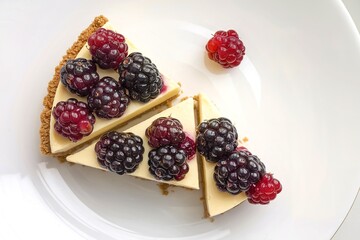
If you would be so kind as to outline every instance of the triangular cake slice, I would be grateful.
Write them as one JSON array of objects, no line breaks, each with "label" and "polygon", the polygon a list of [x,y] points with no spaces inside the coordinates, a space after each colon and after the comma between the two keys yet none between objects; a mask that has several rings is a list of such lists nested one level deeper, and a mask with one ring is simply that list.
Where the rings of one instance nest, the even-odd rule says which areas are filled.
[{"label": "triangular cake slice", "polygon": [[[88,49],[87,41],[88,37],[100,27],[108,29],[114,30],[105,17],[101,16],[96,18],[92,24],[85,30],[81,34],[78,39],[68,51],[56,69],[53,80],[49,83],[48,94],[44,100],[44,110],[41,116],[42,123],[40,132],[41,138],[41,150],[44,154],[57,155],[65,155],[72,151],[77,147],[111,129],[117,126],[126,124],[130,120],[177,96],[180,91],[180,85],[165,77],[163,78],[165,87],[161,94],[154,99],[146,103],[134,101],[130,103],[123,116],[109,120],[96,117],[93,132],[89,135],[76,142],[73,142],[57,133],[54,128],[55,121],[51,113],[53,107],[60,101],[65,101],[70,98],[75,98],[86,103],[86,97],[81,97],[69,92],[66,88],[60,81],[60,70],[68,59],[82,58],[91,59],[91,55]],[[103,70],[98,65],[97,70],[99,77],[110,76],[117,80],[119,76],[117,72],[111,69]],[[128,53],[138,51],[129,40],[125,40],[129,48]]]},{"label": "triangular cake slice", "polygon": [[[201,160],[202,170],[202,178],[204,195],[205,207],[207,212],[207,216],[212,217],[218,215],[227,211],[231,209],[247,199],[245,192],[237,195],[233,195],[226,192],[219,191],[214,180],[213,174],[214,174],[215,163],[208,162],[204,157],[199,154]],[[198,112],[199,122],[200,122],[214,118],[222,117],[215,105],[204,95],[200,94],[198,97]],[[241,143],[238,144],[241,146]]]},{"label": "triangular cake slice", "polygon": [[[156,181],[192,189],[199,189],[198,167],[196,158],[188,160],[189,170],[184,179],[180,181],[160,181],[155,179],[150,173],[148,169],[148,154],[151,149],[147,142],[147,139],[145,133],[146,128],[149,127],[154,120],[160,117],[168,117],[170,116],[179,120],[182,124],[184,130],[188,136],[195,140],[195,127],[194,100],[195,99],[189,98],[174,106],[165,110],[142,122],[124,131],[125,132],[131,132],[141,137],[143,140],[145,151],[143,156],[143,160],[140,164],[137,170],[129,175],[144,179]],[[66,160],[75,163],[95,168],[102,169],[98,163],[95,151],[95,145],[98,139],[94,143],[74,154],[67,156]]]}]

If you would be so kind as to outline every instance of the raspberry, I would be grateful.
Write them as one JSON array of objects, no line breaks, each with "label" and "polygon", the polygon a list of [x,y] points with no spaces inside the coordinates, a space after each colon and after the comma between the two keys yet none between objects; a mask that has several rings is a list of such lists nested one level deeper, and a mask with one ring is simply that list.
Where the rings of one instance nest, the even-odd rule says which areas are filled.
[{"label": "raspberry", "polygon": [[56,120],[54,127],[57,132],[63,136],[74,142],[78,141],[84,136],[89,135],[93,130],[93,126],[95,122],[95,116],[91,112],[87,104],[76,99],[71,98],[65,101],[58,102],[52,112],[53,116]]},{"label": "raspberry", "polygon": [[248,197],[248,201],[253,204],[268,204],[271,200],[275,199],[277,195],[281,192],[282,188],[281,184],[277,179],[273,178],[273,174],[266,173],[257,183],[252,185],[251,187],[246,193]]},{"label": "raspberry", "polygon": [[215,33],[213,37],[209,40],[206,46],[206,49],[208,53],[209,58],[220,64],[225,68],[230,68],[238,66],[241,62],[245,53],[245,47],[243,43],[239,38],[237,32],[233,30],[224,31],[220,30]]},{"label": "raspberry", "polygon": [[186,154],[188,159],[190,160],[190,159],[194,158],[196,151],[196,146],[194,140],[190,137],[186,135],[185,139],[181,142],[176,145],[177,148],[185,151]]},{"label": "raspberry", "polygon": [[125,37],[122,35],[111,30],[108,30],[103,28],[99,28],[98,30],[89,37],[88,42],[90,48],[89,50],[92,56],[92,58],[101,68],[106,69],[117,69],[121,61],[127,56],[128,52],[128,46],[125,42]]},{"label": "raspberry", "polygon": [[240,193],[240,192],[249,190],[252,184],[256,184],[265,173],[265,167],[258,157],[254,155],[250,155],[245,151],[238,151],[233,153],[225,160],[218,161],[215,167],[214,174],[214,178],[217,186],[220,191],[225,191],[235,195]]},{"label": "raspberry", "polygon": [[189,171],[189,167],[186,161],[187,159],[185,151],[175,148],[177,147],[167,145],[151,150],[148,155],[149,159],[148,163],[149,165],[149,170],[152,175],[157,179],[166,181],[175,180],[179,181],[183,179],[188,171]]},{"label": "raspberry", "polygon": [[226,159],[236,148],[238,143],[237,142],[238,135],[235,127],[229,119],[223,118],[218,118],[216,119],[211,119],[207,121],[200,123],[197,129],[196,147],[200,154],[202,154],[207,160],[211,162],[215,162]]},{"label": "raspberry", "polygon": [[130,100],[126,95],[120,86],[117,81],[110,77],[103,77],[94,87],[91,92],[87,99],[90,108],[96,113],[98,117],[110,119],[111,118],[117,118],[123,115],[130,101]]},{"label": "raspberry", "polygon": [[160,117],[152,122],[152,123],[146,130],[145,134],[148,139],[148,143],[152,148],[156,148],[161,146],[170,145],[175,145],[181,143],[185,138],[185,134],[183,131],[183,126],[179,120],[171,117]]},{"label": "raspberry", "polygon": [[136,100],[143,102],[147,102],[157,97],[160,93],[163,86],[163,81],[161,76],[155,64],[151,62],[151,60],[140,53],[134,52],[124,59],[124,61],[120,64],[119,68],[120,82],[123,87],[127,89],[127,93],[131,99]]},{"label": "raspberry", "polygon": [[99,164],[110,171],[114,172],[120,175],[127,173],[131,173],[136,170],[143,159],[144,148],[142,138],[132,133],[129,133],[112,131],[103,135],[100,139],[95,146],[95,150]]},{"label": "raspberry", "polygon": [[97,72],[96,64],[91,60],[87,60],[83,58],[78,58],[74,60],[68,60],[61,70],[60,74],[61,78],[61,82],[66,86],[69,91],[76,94],[80,96],[86,96],[90,93],[91,89],[99,80],[99,76]]}]

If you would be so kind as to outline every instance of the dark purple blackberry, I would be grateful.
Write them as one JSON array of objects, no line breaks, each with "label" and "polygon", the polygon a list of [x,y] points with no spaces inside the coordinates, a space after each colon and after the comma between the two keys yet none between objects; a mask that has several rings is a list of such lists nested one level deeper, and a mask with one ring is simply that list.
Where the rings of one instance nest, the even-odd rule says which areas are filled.
[{"label": "dark purple blackberry", "polygon": [[57,103],[52,112],[55,122],[54,128],[58,133],[72,141],[75,142],[88,135],[93,131],[93,126],[96,120],[94,116],[86,103],[76,100],[78,99],[71,98],[66,101],[61,101]]},{"label": "dark purple blackberry", "polygon": [[123,115],[130,101],[117,81],[110,77],[103,77],[94,87],[91,92],[87,99],[90,107],[97,115],[98,117],[110,119],[111,118],[117,118]]},{"label": "dark purple blackberry", "polygon": [[99,80],[99,76],[97,72],[96,64],[92,60],[88,60],[83,58],[78,58],[74,60],[68,60],[62,68],[60,72],[61,81],[67,88],[71,92],[76,94],[80,96],[87,96],[90,92],[92,88]]},{"label": "dark purple blackberry", "polygon": [[186,135],[183,131],[183,126],[179,120],[171,117],[160,117],[152,122],[152,123],[146,130],[145,134],[148,139],[148,143],[152,148],[156,148],[161,146],[170,145],[175,145],[180,143],[184,140]]},{"label": "dark purple blackberry", "polygon": [[228,192],[235,195],[248,190],[252,185],[257,183],[266,172],[265,166],[256,155],[249,155],[247,151],[241,151],[241,150],[232,153],[227,159],[217,162],[214,172],[214,178],[217,186],[219,190]]},{"label": "dark purple blackberry", "polygon": [[123,60],[119,66],[120,82],[123,87],[127,89],[127,93],[131,99],[136,100],[143,102],[147,102],[157,97],[160,93],[163,85],[163,81],[161,75],[158,70],[155,64],[151,62],[151,60],[138,52],[133,52],[127,57]]},{"label": "dark purple blackberry", "polygon": [[148,155],[149,159],[148,161],[149,169],[150,173],[157,179],[166,181],[175,180],[179,181],[183,179],[188,171],[189,171],[189,167],[186,161],[187,159],[185,151],[172,146],[164,146],[151,150]]},{"label": "dark purple blackberry", "polygon": [[208,161],[212,162],[216,162],[224,159],[232,153],[236,148],[238,143],[237,142],[238,135],[235,127],[229,119],[223,118],[218,118],[214,119],[211,119],[207,121],[203,121],[197,128],[197,136],[196,141],[197,149]]},{"label": "dark purple blackberry", "polygon": [[126,173],[132,173],[136,170],[143,159],[144,148],[142,138],[132,133],[129,133],[112,131],[103,135],[100,139],[95,146],[95,151],[97,155],[97,159],[100,165],[108,170],[116,173],[122,175]]}]

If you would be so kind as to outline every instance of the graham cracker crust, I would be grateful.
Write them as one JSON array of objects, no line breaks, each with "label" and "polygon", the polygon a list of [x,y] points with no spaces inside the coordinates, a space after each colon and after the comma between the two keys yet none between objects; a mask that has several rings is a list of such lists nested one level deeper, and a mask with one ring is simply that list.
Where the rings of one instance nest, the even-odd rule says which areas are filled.
[{"label": "graham cracker crust", "polygon": [[85,44],[92,33],[102,26],[109,20],[105,17],[101,15],[94,19],[92,23],[79,35],[77,40],[73,44],[67,51],[58,65],[55,69],[55,72],[52,79],[48,84],[48,89],[47,87],[48,94],[44,97],[43,102],[44,109],[43,110],[40,117],[41,122],[40,133],[40,152],[46,155],[51,155],[50,140],[49,134],[50,130],[50,124],[51,112],[55,95],[60,79],[60,71],[66,61],[70,59],[74,59]]}]

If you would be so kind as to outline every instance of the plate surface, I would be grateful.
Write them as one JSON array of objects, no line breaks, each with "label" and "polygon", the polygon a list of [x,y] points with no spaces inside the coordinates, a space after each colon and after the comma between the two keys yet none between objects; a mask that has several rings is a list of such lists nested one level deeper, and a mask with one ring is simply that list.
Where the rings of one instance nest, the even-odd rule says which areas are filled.
[{"label": "plate surface", "polygon": [[[360,184],[358,150],[360,146],[360,104],[359,83],[360,43],[359,36],[340,1],[274,1],[162,1],[80,2],[64,1],[53,3],[36,1],[28,2],[0,2],[2,31],[1,50],[3,56],[0,60],[3,89],[0,103],[2,112],[1,124],[0,203],[1,224],[0,239],[48,238],[57,239],[233,239],[238,236],[247,239],[329,239],[340,225],[353,201]],[[260,157],[283,185],[283,191],[274,202],[267,206],[256,206],[245,203],[211,221],[204,219],[200,192],[170,187],[169,196],[162,196],[157,184],[74,165],[62,164],[55,160],[40,155],[38,133],[42,98],[46,92],[46,86],[60,58],[82,30],[99,14],[107,16],[119,30],[158,65],[159,69],[173,79],[182,83],[185,95],[193,95],[201,91],[208,94],[226,116],[235,122],[240,135],[249,138],[248,148]],[[237,30],[246,47],[246,57],[239,68],[226,70],[209,61],[204,51],[204,46],[215,30],[231,28]]]}]

